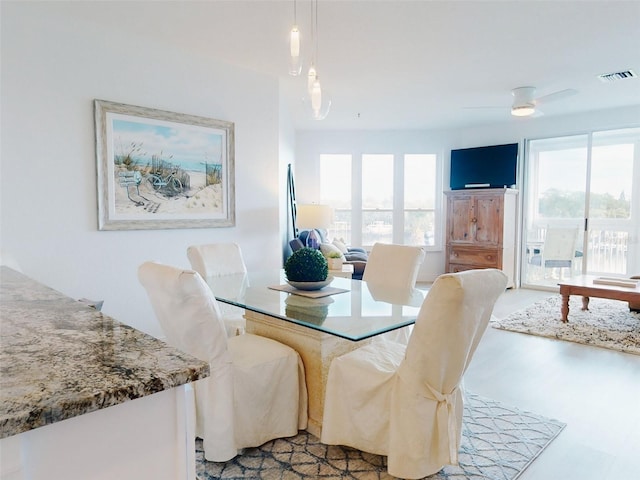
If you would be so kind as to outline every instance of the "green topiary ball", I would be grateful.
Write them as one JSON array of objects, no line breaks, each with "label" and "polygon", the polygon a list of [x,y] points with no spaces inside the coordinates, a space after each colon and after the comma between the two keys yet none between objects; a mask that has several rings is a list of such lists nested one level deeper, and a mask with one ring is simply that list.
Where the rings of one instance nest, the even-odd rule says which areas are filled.
[{"label": "green topiary ball", "polygon": [[308,282],[316,282],[326,280],[328,273],[328,262],[320,251],[312,248],[304,247],[294,252],[285,262],[284,268],[287,279],[291,281]]}]

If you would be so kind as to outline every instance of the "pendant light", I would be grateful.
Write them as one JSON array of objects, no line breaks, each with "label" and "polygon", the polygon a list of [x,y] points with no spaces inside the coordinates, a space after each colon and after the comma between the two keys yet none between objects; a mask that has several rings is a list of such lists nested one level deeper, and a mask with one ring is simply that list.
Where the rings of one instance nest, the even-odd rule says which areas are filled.
[{"label": "pendant light", "polygon": [[317,77],[317,73],[313,60],[309,68],[307,76],[307,91],[310,96],[311,96],[313,89],[315,81],[316,83]]},{"label": "pendant light", "polygon": [[299,76],[302,70],[302,65],[300,59],[300,32],[297,25],[297,9],[296,0],[294,0],[294,22],[290,34],[290,59],[289,74],[293,76]]},{"label": "pendant light", "polygon": [[312,42],[314,46],[314,51],[307,77],[307,87],[313,118],[317,120],[322,120],[328,115],[331,105],[331,101],[326,92],[323,93],[315,64],[317,59],[318,49],[318,0],[312,0],[313,2],[311,13],[311,22]]},{"label": "pendant light", "polygon": [[310,101],[312,113],[312,117],[316,120],[322,120],[326,118],[329,112],[332,102],[329,94],[326,89],[322,89],[319,78],[316,75],[316,79],[312,87],[310,94]]},{"label": "pendant light", "polygon": [[311,105],[315,115],[317,115],[321,108],[322,104],[322,95],[321,86],[318,78],[317,77],[313,83],[311,93]]},{"label": "pendant light", "polygon": [[[307,75],[307,91],[310,98],[312,96],[313,88],[317,78],[317,71],[315,65],[315,61],[317,53],[317,35],[316,30],[317,26],[317,0],[316,1],[315,6],[316,15],[314,16],[314,0],[312,0],[311,7],[311,17],[310,26],[312,49],[310,64]],[[316,21],[314,23],[314,17]]]}]

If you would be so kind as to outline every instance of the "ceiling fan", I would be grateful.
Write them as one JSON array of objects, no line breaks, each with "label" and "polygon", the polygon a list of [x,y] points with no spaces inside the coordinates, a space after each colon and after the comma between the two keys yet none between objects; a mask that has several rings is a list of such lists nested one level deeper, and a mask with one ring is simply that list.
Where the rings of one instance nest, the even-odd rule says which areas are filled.
[{"label": "ceiling fan", "polygon": [[543,113],[536,109],[540,105],[570,97],[578,93],[576,89],[566,89],[558,91],[539,97],[535,97],[536,88],[529,86],[515,88],[511,91],[513,98],[512,107],[496,106],[465,107],[471,109],[504,108],[510,108],[512,116],[530,116],[534,114],[539,115]]}]

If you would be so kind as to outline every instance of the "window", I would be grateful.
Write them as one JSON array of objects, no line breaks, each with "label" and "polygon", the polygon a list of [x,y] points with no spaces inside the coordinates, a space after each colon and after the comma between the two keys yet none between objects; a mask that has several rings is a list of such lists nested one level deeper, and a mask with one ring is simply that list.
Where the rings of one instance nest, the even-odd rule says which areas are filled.
[{"label": "window", "polygon": [[[572,136],[528,140],[526,189],[526,247],[523,263],[523,284],[555,285],[560,274],[625,275],[638,270],[640,259],[632,240],[638,229],[638,215],[633,213],[639,204],[638,195],[634,189],[640,182],[640,127],[617,130],[598,131]],[[546,232],[552,228],[576,228],[579,233],[570,272],[555,271],[539,268],[539,259],[543,257]]]},{"label": "window", "polygon": [[394,155],[366,155],[362,155],[362,244],[369,246],[377,242],[388,243],[393,243],[394,170]]},{"label": "window", "polygon": [[634,168],[635,158],[638,154],[637,147],[640,142],[640,129],[594,132],[592,143],[590,198],[589,218],[631,219],[631,199],[637,194],[633,190]]},{"label": "window", "polygon": [[343,238],[347,244],[369,247],[378,242],[437,247],[442,216],[438,209],[440,204],[437,193],[443,190],[438,174],[441,170],[439,157],[435,154],[364,154],[360,155],[340,154],[321,154],[320,159],[320,202],[331,205],[335,211],[335,221],[328,233],[330,238]]},{"label": "window", "polygon": [[320,155],[320,203],[330,205],[334,208],[334,222],[328,233],[330,238],[342,238],[347,244],[351,244],[352,204],[352,178],[351,171],[352,159],[351,155]]},{"label": "window", "polygon": [[588,139],[586,135],[576,136],[530,141],[531,160],[530,165],[537,181],[535,186],[537,194],[536,211],[536,217],[541,221],[548,223],[550,219],[584,219],[585,185],[587,169],[587,145]]},{"label": "window", "polygon": [[435,246],[436,174],[437,170],[437,156],[433,154],[409,154],[404,156],[404,230],[403,243],[407,245],[418,245]]}]

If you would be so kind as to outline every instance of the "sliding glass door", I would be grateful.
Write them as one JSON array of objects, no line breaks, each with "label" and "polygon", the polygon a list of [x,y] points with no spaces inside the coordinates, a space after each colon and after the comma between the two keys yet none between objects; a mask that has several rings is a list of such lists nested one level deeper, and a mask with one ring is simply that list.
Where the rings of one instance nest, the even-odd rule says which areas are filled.
[{"label": "sliding glass door", "polygon": [[526,158],[524,227],[521,283],[528,286],[556,286],[559,280],[584,273],[597,275],[624,276],[640,273],[640,260],[638,252],[640,213],[640,128],[629,128],[578,135],[527,141]]},{"label": "sliding glass door", "polygon": [[640,166],[640,129],[594,132],[592,142],[589,213],[588,218],[587,273],[605,274],[610,273],[623,276],[640,274],[638,251],[638,237],[640,217],[639,207],[640,183],[638,179]]}]

